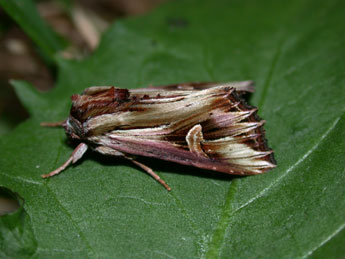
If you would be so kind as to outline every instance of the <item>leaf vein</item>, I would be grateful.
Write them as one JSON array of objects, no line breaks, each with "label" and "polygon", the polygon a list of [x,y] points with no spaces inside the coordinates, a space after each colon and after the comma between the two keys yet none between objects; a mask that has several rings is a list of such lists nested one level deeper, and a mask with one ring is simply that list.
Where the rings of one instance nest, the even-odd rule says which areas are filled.
[{"label": "leaf vein", "polygon": [[15,181],[17,181],[27,183],[38,185],[42,185],[43,184],[42,182],[38,182],[27,179],[20,177],[16,177],[6,174],[2,172],[1,174],[6,177]]},{"label": "leaf vein", "polygon": [[206,254],[202,255],[203,259],[206,255],[206,258],[216,258],[220,257],[220,254],[221,248],[224,244],[224,238],[226,233],[227,225],[229,221],[229,220],[234,213],[234,211],[232,211],[233,207],[231,205],[234,198],[234,194],[236,193],[237,189],[237,181],[236,179],[231,182],[229,189],[229,190],[226,195],[226,199],[223,208],[220,220],[218,222],[207,250],[206,249]]},{"label": "leaf vein", "polygon": [[345,228],[345,223],[344,223],[327,237],[318,245],[316,246],[303,256],[303,258],[305,258],[313,254],[313,253],[324,245],[329,241],[341,231]]},{"label": "leaf vein", "polygon": [[[182,214],[186,219],[190,226],[194,234],[198,237],[202,236],[200,232],[201,232],[196,226],[194,222],[192,220],[181,201],[171,192],[169,192],[169,194],[175,201],[176,205],[180,210]],[[198,242],[196,242],[201,249],[202,245]]]},{"label": "leaf vein", "polygon": [[47,184],[46,186],[47,190],[49,191],[54,199],[60,207],[62,212],[69,218],[71,222],[74,226],[78,232],[80,237],[84,242],[87,249],[88,249],[88,253],[92,258],[95,254],[90,244],[83,233],[80,227],[77,223],[73,218],[71,214],[63,205],[56,195]]},{"label": "leaf vein", "polygon": [[277,48],[276,53],[274,54],[272,62],[266,79],[263,87],[263,91],[259,102],[258,106],[261,110],[262,111],[264,103],[266,99],[269,87],[270,87],[274,72],[277,66],[278,61],[280,56],[281,56],[281,44],[279,44]]},{"label": "leaf vein", "polygon": [[339,116],[325,132],[320,138],[318,142],[315,145],[311,147],[309,151],[304,154],[296,163],[291,166],[281,175],[272,182],[257,195],[239,207],[234,211],[234,213],[243,208],[247,206],[256,200],[262,197],[263,196],[282,180],[292,171],[303,162],[318,148],[321,143],[329,134],[336,126],[341,118],[341,116]]}]

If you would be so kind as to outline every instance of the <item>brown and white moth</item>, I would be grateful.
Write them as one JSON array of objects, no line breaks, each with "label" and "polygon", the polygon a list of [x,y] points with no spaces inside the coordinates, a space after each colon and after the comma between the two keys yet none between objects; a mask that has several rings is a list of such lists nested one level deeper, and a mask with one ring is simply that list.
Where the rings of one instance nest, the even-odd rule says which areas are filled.
[{"label": "brown and white moth", "polygon": [[137,161],[132,157],[137,156],[151,157],[220,172],[237,175],[250,175],[263,173],[275,167],[275,162],[272,150],[268,148],[263,127],[264,121],[257,116],[257,108],[249,106],[241,97],[242,93],[255,91],[251,80],[221,84],[211,83],[186,83],[152,88],[134,89],[122,89],[111,86],[100,86],[87,88],[81,95],[73,95],[70,115],[65,121],[57,123],[42,123],[43,126],[62,126],[69,138],[80,141],[70,157],[63,165],[48,174],[41,176],[45,178],[59,173],[69,165],[78,161],[89,148],[106,155],[119,156],[128,159],[151,175],[169,191],[170,188],[152,169]]}]

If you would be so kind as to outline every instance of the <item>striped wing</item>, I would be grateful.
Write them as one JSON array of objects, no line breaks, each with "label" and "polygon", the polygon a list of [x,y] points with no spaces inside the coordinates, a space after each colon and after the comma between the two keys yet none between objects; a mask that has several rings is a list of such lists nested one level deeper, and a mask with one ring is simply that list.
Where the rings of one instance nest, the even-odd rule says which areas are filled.
[{"label": "striped wing", "polygon": [[127,90],[110,87],[95,87],[87,89],[84,94],[74,97],[71,115],[82,123],[84,130],[83,135],[94,148],[102,153],[111,154],[116,150],[126,154],[139,155],[161,159],[211,170],[234,174],[258,174],[275,167],[275,162],[272,151],[268,147],[265,139],[263,126],[264,122],[257,115],[257,109],[246,104],[237,94],[235,88],[228,85],[221,85],[200,90],[186,88],[182,90],[150,89]]}]

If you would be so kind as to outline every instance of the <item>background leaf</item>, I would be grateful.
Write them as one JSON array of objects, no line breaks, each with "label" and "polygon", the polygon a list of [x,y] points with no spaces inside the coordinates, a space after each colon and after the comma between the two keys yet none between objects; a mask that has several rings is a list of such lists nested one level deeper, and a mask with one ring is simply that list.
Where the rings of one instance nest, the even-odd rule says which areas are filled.
[{"label": "background leaf", "polygon": [[52,62],[54,59],[54,57],[58,52],[63,50],[67,46],[63,39],[54,32],[45,22],[40,16],[32,0],[0,0],[0,4],[6,11],[21,27],[39,47],[39,49],[43,52],[44,56],[48,61]]},{"label": "background leaf", "polygon": [[[344,59],[345,29],[343,18],[345,7],[343,1],[231,1],[176,1],[163,6],[148,16],[117,22],[104,36],[100,46],[91,58],[80,61],[58,60],[59,76],[56,89],[42,96],[34,93],[28,84],[16,83],[16,90],[31,114],[31,119],[20,125],[10,134],[0,139],[0,184],[18,194],[24,201],[22,211],[1,218],[0,236],[3,256],[16,257],[26,254],[36,257],[84,257],[182,258],[217,257],[228,258],[269,257],[273,258],[318,257],[329,255],[340,258],[344,254],[345,198],[345,101],[345,63]],[[260,115],[267,121],[266,128],[270,146],[274,148],[278,165],[276,169],[264,175],[249,177],[234,177],[148,159],[144,161],[156,170],[174,190],[169,193],[144,173],[119,159],[104,157],[91,152],[78,164],[69,168],[59,176],[44,180],[39,177],[63,163],[74,148],[68,144],[63,130],[38,127],[41,121],[57,121],[66,118],[70,105],[69,96],[91,85],[113,85],[130,88],[186,81],[227,81],[248,79],[256,80],[257,90],[249,102],[260,107]]]}]

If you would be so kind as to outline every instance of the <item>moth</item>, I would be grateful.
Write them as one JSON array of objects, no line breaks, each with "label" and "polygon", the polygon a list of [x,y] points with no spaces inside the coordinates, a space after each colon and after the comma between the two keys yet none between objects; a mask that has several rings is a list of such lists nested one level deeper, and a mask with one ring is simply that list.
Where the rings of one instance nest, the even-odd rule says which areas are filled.
[{"label": "moth", "polygon": [[69,138],[80,142],[66,162],[58,168],[51,172],[41,176],[45,178],[61,173],[69,164],[77,162],[89,148],[104,155],[117,156],[127,159],[143,169],[167,189],[172,190],[153,170],[135,159],[138,156],[150,157],[210,170],[237,175],[251,175],[264,173],[276,166],[272,150],[268,147],[263,126],[265,121],[260,119],[257,114],[257,108],[248,105],[241,97],[244,93],[254,91],[253,81],[240,81],[242,82],[218,83],[187,83],[138,89],[123,89],[112,86],[98,86],[85,89],[81,95],[76,94],[71,97],[72,105],[69,116],[66,120],[56,123],[42,123],[43,126],[62,126]]}]

